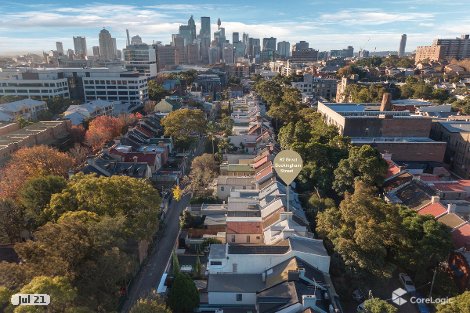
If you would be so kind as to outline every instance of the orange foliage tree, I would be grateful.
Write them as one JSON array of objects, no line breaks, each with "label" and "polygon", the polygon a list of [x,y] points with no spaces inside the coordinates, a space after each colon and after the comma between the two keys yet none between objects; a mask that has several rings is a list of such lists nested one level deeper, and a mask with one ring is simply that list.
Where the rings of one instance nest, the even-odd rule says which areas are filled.
[{"label": "orange foliage tree", "polygon": [[110,116],[98,116],[90,122],[88,130],[85,136],[86,143],[90,145],[94,150],[97,150],[104,146],[105,143],[113,139],[121,134],[126,123],[122,119]]},{"label": "orange foliage tree", "polygon": [[47,146],[33,146],[35,147],[22,148],[13,154],[11,159],[0,172],[0,199],[15,198],[18,192],[27,180],[42,175],[54,175],[66,177],[70,168],[72,168],[74,162],[73,158],[69,155]]}]

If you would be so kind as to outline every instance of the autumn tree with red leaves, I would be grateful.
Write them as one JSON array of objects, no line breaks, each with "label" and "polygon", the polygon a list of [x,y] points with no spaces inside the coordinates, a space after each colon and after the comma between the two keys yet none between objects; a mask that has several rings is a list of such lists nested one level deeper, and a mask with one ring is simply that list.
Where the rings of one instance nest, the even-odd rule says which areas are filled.
[{"label": "autumn tree with red leaves", "polygon": [[29,179],[43,175],[54,175],[66,177],[70,168],[72,168],[74,161],[72,157],[68,154],[47,146],[40,145],[21,149],[15,152],[10,160],[0,173],[0,199],[12,198],[16,198],[18,192],[25,183]]},{"label": "autumn tree with red leaves", "polygon": [[125,123],[123,119],[118,118],[110,116],[98,116],[90,122],[88,131],[86,132],[85,139],[87,144],[91,146],[95,150],[97,150],[104,146],[105,143],[113,139],[121,134],[125,125]]}]

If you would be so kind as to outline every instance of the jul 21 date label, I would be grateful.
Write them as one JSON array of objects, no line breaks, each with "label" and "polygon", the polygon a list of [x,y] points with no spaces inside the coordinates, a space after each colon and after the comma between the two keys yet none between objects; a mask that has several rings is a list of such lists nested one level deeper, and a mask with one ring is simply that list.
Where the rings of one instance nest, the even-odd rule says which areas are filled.
[{"label": "jul 21 date label", "polygon": [[11,303],[16,306],[23,305],[40,305],[44,306],[49,305],[50,301],[50,296],[47,294],[13,294],[11,298]]}]

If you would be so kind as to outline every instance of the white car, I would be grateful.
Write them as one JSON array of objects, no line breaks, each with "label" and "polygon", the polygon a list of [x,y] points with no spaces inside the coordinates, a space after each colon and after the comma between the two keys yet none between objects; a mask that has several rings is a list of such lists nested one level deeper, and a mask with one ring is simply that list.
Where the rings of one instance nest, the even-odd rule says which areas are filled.
[{"label": "white car", "polygon": [[399,275],[399,279],[401,283],[404,287],[408,294],[409,293],[414,293],[416,290],[414,283],[408,275],[404,273],[400,273]]}]

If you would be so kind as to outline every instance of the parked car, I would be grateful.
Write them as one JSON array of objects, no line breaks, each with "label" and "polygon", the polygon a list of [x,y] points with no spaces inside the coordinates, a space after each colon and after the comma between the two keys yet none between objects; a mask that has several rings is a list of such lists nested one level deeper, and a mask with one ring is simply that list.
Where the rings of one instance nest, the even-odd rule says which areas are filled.
[{"label": "parked car", "polygon": [[357,302],[360,303],[364,301],[365,299],[364,293],[359,289],[355,289],[352,294],[352,298]]},{"label": "parked car", "polygon": [[414,283],[408,275],[404,273],[400,273],[399,275],[399,279],[401,283],[404,287],[407,292],[410,293],[414,293],[416,290]]}]

